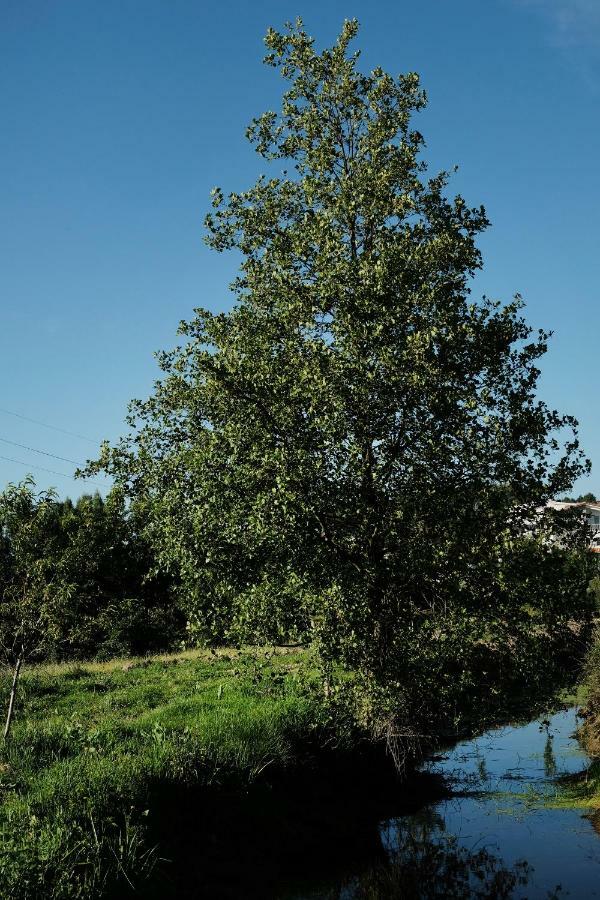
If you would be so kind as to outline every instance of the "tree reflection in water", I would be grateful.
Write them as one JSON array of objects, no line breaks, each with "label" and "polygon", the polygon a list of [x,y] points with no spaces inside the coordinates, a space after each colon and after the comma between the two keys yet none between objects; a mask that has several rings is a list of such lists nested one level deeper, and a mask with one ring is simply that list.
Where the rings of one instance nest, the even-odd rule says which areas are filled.
[{"label": "tree reflection in water", "polygon": [[544,761],[544,773],[547,778],[555,776],[557,774],[558,770],[556,759],[554,752],[553,739],[553,735],[548,733],[545,745],[543,757]]},{"label": "tree reflection in water", "polygon": [[[407,900],[411,898],[455,900],[459,898],[481,900],[499,900],[515,896],[515,891],[527,885],[533,869],[526,861],[518,861],[512,867],[505,866],[500,858],[486,848],[470,849],[459,845],[457,839],[444,833],[444,819],[433,810],[424,810],[422,814],[406,819],[393,820],[383,829],[382,838],[388,848],[389,860],[350,880],[328,895],[328,900]],[[559,897],[560,887],[546,896],[554,898]]]}]

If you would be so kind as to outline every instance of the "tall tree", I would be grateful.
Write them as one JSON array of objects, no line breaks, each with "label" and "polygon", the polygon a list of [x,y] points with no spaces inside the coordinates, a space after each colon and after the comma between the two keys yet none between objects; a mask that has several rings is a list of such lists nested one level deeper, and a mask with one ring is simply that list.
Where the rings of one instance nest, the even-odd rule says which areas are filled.
[{"label": "tall tree", "polygon": [[502,565],[507,543],[533,528],[533,509],[567,489],[587,465],[578,447],[574,420],[547,407],[537,396],[538,361],[546,351],[548,334],[526,325],[519,296],[507,304],[470,298],[469,281],[483,263],[475,239],[489,225],[484,209],[447,196],[448,172],[428,177],[422,155],[424,140],[410,120],[427,102],[414,72],[394,78],[379,68],[362,74],[350,46],[359,26],[347,20],[334,47],[318,53],[300,21],[283,32],[268,30],[266,60],[288,83],[280,113],[268,112],[251,122],[247,137],[278,173],[241,193],[213,192],[213,212],[206,218],[209,245],[220,251],[236,249],[244,259],[233,287],[238,300],[230,312],[215,315],[204,308],[180,328],[183,346],[158,356],[164,375],[151,399],[131,405],[133,436],[104,451],[100,462],[147,512],[163,564],[175,568],[188,588],[192,628],[209,637],[246,629],[271,640],[304,628],[319,641],[323,659],[358,669],[375,690],[410,678],[409,655],[458,610],[465,620],[484,609],[497,619]]}]

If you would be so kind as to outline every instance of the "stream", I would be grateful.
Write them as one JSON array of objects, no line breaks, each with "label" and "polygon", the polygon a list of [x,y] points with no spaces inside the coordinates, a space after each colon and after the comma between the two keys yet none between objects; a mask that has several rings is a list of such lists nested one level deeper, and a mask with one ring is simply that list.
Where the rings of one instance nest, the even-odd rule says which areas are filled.
[{"label": "stream", "polygon": [[526,725],[497,728],[458,744],[425,761],[405,782],[396,778],[390,758],[380,752],[358,758],[335,754],[319,758],[318,765],[299,768],[292,777],[286,772],[259,781],[246,791],[217,789],[194,792],[188,787],[165,786],[161,814],[154,818],[161,830],[156,836],[167,861],[161,876],[145,897],[184,900],[377,900],[500,900],[504,898],[600,898],[600,838],[591,818],[580,809],[551,807],[562,776],[584,772],[590,762],[576,740],[577,708],[572,707]]},{"label": "stream", "polygon": [[557,778],[586,770],[589,760],[573,735],[578,725],[576,706],[523,726],[496,728],[474,739],[462,742],[426,762],[421,768],[423,774],[442,777],[451,789],[451,796],[426,805],[412,813],[387,818],[379,822],[379,833],[387,858],[384,862],[314,891],[293,894],[299,900],[393,897],[502,897],[537,898],[562,897],[585,898],[600,897],[600,837],[581,809],[553,808],[544,804],[557,794]]}]

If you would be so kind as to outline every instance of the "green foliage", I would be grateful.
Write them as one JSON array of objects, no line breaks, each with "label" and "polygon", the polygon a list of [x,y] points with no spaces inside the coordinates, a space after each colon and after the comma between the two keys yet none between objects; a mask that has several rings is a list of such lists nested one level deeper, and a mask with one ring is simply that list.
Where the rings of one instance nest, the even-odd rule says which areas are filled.
[{"label": "green foliage", "polygon": [[[300,21],[282,33],[268,30],[266,60],[289,84],[279,113],[269,111],[252,122],[247,137],[276,172],[242,193],[213,192],[213,210],[206,220],[209,245],[219,251],[234,249],[243,255],[232,311],[216,315],[202,309],[180,328],[182,346],[158,356],[164,375],[149,400],[131,405],[132,435],[89,468],[109,471],[140,510],[162,566],[180,579],[187,596],[192,633],[203,640],[239,639],[240,634],[296,635],[305,631],[318,643],[326,672],[336,663],[360,675],[364,694],[402,722],[393,733],[428,732],[438,713],[461,696],[462,682],[480,686],[486,680],[491,646],[510,637],[512,659],[492,671],[500,684],[505,670],[526,676],[536,667],[523,661],[531,650],[548,651],[559,599],[587,618],[585,540],[581,531],[537,510],[589,468],[577,444],[576,421],[547,407],[537,396],[538,362],[547,349],[548,332],[533,332],[522,317],[520,297],[507,304],[470,298],[469,280],[482,265],[476,237],[489,225],[484,210],[447,197],[448,173],[427,176],[422,138],[411,119],[426,103],[416,73],[393,77],[378,68],[364,75],[350,46],[359,26],[347,21],[335,46],[318,53]],[[528,600],[535,606],[540,640],[530,645]],[[551,579],[565,565],[557,593]],[[431,645],[437,648],[430,679]],[[546,590],[530,588],[537,576]]]},{"label": "green foliage", "polygon": [[36,493],[34,483],[29,478],[18,485],[9,485],[0,495],[0,646],[5,664],[13,667],[17,662],[44,652],[54,641],[58,640],[71,610],[73,587],[59,550],[56,535],[52,526],[55,509],[55,495],[50,491]]},{"label": "green foliage", "polygon": [[122,492],[116,489],[105,500],[98,495],[80,497],[74,505],[69,500],[55,506],[56,528],[65,565],[75,586],[76,620],[68,635],[67,643],[56,650],[60,656],[103,657],[134,654],[169,649],[183,637],[185,619],[177,605],[169,579],[153,572],[154,558],[140,532],[140,525],[127,509]]},{"label": "green foliage", "polygon": [[306,688],[313,679],[305,654],[235,653],[228,655],[132,662],[131,666],[96,664],[52,673],[41,668],[24,673],[21,689],[24,717],[16,722],[12,742],[4,748],[0,769],[0,896],[18,899],[115,896],[127,893],[130,883],[140,890],[159,859],[150,834],[161,812],[156,792],[161,786],[247,786],[267,768],[283,768],[296,764],[302,749],[324,742],[324,717],[315,694]]},{"label": "green foliage", "polygon": [[596,573],[590,581],[588,589],[588,593],[594,605],[596,613],[600,613],[600,576]]},{"label": "green foliage", "polygon": [[[597,619],[592,643],[588,650],[585,662],[582,696],[578,698],[582,706],[583,723],[578,735],[582,745],[591,758],[591,765],[577,777],[563,780],[557,801],[557,805],[595,809],[594,824],[597,828],[600,821],[600,630]],[[600,595],[600,579],[597,575],[590,584],[590,591],[595,601],[597,611]]]},{"label": "green foliage", "polygon": [[[53,492],[36,495],[34,481],[28,480],[19,486],[9,486],[0,499],[3,525],[0,553],[0,580],[5,633],[12,630],[12,641],[20,642],[15,616],[28,610],[28,622],[32,625],[38,605],[46,610],[35,629],[29,631],[44,637],[34,649],[38,656],[61,658],[126,655],[168,649],[181,641],[185,633],[185,618],[173,595],[173,584],[168,578],[152,572],[154,559],[135,518],[127,509],[122,492],[115,490],[104,500],[99,494],[81,496],[75,504],[71,500],[59,501]],[[24,606],[21,597],[23,590],[27,592],[29,607]],[[51,596],[56,607],[51,616],[48,604]]]},{"label": "green foliage", "polygon": [[[585,729],[585,735],[587,747],[594,756],[600,756],[600,629],[597,625],[593,642],[586,659],[585,680],[587,688],[587,701],[585,705],[586,722]],[[594,593],[597,601],[600,584],[600,579],[596,578],[593,583]],[[597,784],[596,792],[600,797],[600,789]]]}]

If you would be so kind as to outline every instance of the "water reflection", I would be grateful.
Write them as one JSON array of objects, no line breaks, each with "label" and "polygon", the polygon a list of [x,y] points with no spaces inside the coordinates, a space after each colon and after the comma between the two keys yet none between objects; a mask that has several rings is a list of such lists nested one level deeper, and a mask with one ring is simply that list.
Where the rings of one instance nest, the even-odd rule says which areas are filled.
[{"label": "water reflection", "polygon": [[558,768],[555,755],[554,756],[553,741],[553,735],[548,734],[546,740],[543,757],[544,761],[544,773],[547,778],[555,776],[558,772]]},{"label": "water reflection", "polygon": [[422,814],[388,828],[387,840],[390,844],[388,865],[380,865],[347,882],[328,895],[328,900],[381,900],[385,898],[422,898],[428,900],[435,898],[490,900],[513,897],[516,890],[527,886],[530,875],[530,866],[524,861],[519,861],[510,867],[505,866],[499,857],[484,847],[470,850],[460,845],[457,837],[445,834],[444,818],[429,809]]},{"label": "water reflection", "polygon": [[451,797],[429,805],[415,813],[385,820],[380,825],[380,837],[388,860],[340,882],[328,890],[301,896],[331,900],[384,900],[388,898],[553,898],[557,897],[584,898],[600,897],[600,843],[596,830],[600,825],[582,814],[581,810],[552,808],[548,804],[558,789],[557,778],[582,771],[589,762],[576,741],[577,711],[572,707],[540,722],[534,721],[525,726],[496,729],[472,741],[463,742],[424,766],[424,772],[443,775],[454,791]]}]

